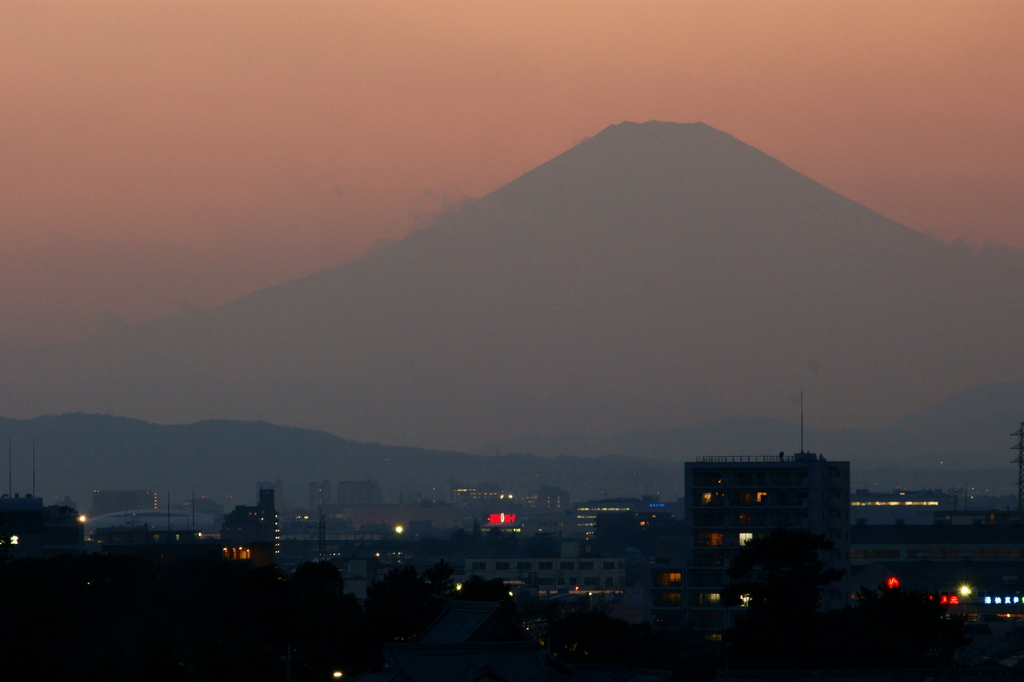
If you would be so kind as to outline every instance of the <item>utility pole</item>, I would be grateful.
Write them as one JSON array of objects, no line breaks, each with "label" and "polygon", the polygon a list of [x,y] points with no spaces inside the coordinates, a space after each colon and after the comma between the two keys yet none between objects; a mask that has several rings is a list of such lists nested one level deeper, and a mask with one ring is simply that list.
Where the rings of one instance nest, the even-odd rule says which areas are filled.
[{"label": "utility pole", "polygon": [[1017,503],[1017,514],[1024,513],[1024,422],[1021,421],[1019,430],[1011,434],[1018,437],[1018,443],[1010,449],[1017,451],[1018,455],[1013,461],[1018,464],[1018,480]]},{"label": "utility pole", "polygon": [[318,525],[318,534],[317,538],[318,544],[318,562],[322,562],[327,560],[326,541],[326,521],[321,506],[320,511]]}]

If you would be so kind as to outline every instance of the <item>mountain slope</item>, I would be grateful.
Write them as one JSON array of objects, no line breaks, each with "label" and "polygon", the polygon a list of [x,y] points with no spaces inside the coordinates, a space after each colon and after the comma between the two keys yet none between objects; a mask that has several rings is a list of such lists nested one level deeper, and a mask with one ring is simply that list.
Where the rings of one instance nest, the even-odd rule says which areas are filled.
[{"label": "mountain slope", "polygon": [[386,502],[449,499],[452,479],[471,484],[495,480],[517,494],[545,485],[567,486],[575,500],[606,496],[638,496],[649,487],[671,501],[683,494],[682,462],[657,462],[625,457],[608,457],[587,459],[510,454],[496,457],[351,441],[323,432],[258,422],[214,420],[178,425],[160,425],[122,417],[79,413],[20,420],[0,418],[0,432],[13,438],[13,490],[19,493],[31,492],[33,441],[37,455],[37,493],[52,504],[68,495],[87,511],[93,489],[153,489],[163,501],[170,492],[172,504],[184,501],[192,494],[209,497],[231,509],[234,504],[254,504],[257,482],[283,480],[288,507],[306,507],[309,482],[378,479]]},{"label": "mountain slope", "polygon": [[[805,429],[805,448],[834,459],[851,461],[855,483],[866,484],[872,479],[864,472],[885,470],[883,487],[915,485],[912,481],[927,480],[926,485],[950,487],[963,485],[965,475],[972,486],[983,479],[1003,492],[1016,487],[1016,474],[1009,480],[997,480],[1012,469],[1013,448],[1018,440],[1009,434],[1024,422],[1024,383],[994,383],[968,389],[882,428]],[[541,456],[568,455],[579,457],[634,456],[673,462],[711,455],[751,455],[770,456],[781,450],[791,453],[800,449],[800,426],[781,419],[732,417],[689,427],[627,433],[603,437],[582,436],[524,437],[488,444],[478,451],[483,454],[497,450],[535,454]]]},{"label": "mountain slope", "polygon": [[157,421],[189,421],[214,417],[265,420],[324,429],[360,440],[456,449],[531,433],[612,433],[686,425],[730,415],[790,415],[792,394],[802,387],[815,397],[820,422],[831,426],[882,425],[974,384],[1024,378],[1019,342],[1024,336],[1024,258],[1014,252],[946,245],[892,222],[806,178],[757,150],[707,126],[652,123],[615,125],[488,196],[438,218],[433,225],[352,263],[246,297],[228,306],[134,326],[105,338],[68,347],[36,349],[0,359],[0,411],[16,416],[81,410],[129,415]]}]

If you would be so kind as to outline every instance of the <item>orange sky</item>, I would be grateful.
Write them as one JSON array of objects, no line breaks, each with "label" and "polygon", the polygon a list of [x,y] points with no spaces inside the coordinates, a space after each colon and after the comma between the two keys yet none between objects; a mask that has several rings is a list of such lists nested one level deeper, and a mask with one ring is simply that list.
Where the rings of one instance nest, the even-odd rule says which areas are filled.
[{"label": "orange sky", "polygon": [[263,2],[111,0],[0,1],[0,310],[0,345],[69,339],[101,329],[110,314],[132,321],[173,313],[186,304],[204,307],[356,257],[378,239],[401,237],[447,201],[483,195],[610,124],[628,120],[703,121],[747,141],[824,184],[906,225],[944,238],[1024,244],[1024,2],[1003,2],[807,2],[467,1]]}]

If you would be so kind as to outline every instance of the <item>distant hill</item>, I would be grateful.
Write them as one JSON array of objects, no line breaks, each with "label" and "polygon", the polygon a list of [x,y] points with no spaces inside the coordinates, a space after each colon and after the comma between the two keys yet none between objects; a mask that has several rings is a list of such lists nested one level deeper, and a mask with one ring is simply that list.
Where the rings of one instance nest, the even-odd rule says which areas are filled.
[{"label": "distant hill", "polygon": [[[805,429],[805,449],[856,462],[861,467],[900,466],[918,468],[986,468],[1003,466],[1014,456],[1009,449],[1017,440],[1009,435],[1024,421],[1024,383],[996,383],[968,389],[887,426],[879,428]],[[799,423],[777,419],[732,417],[689,427],[625,433],[602,438],[589,436],[522,437],[488,444],[477,451],[483,453],[499,449],[548,456],[559,454],[588,457],[624,455],[676,461],[702,455],[770,455],[782,450],[793,452],[800,448]]]},{"label": "distant hill", "polygon": [[[85,414],[71,414],[22,420],[0,418],[0,437],[12,436],[14,490],[27,493],[31,488],[31,441],[36,438],[38,491],[52,501],[69,494],[87,509],[92,488],[148,488],[179,501],[194,491],[228,505],[249,502],[257,481],[282,479],[291,504],[305,505],[310,481],[379,479],[387,500],[448,499],[452,479],[466,483],[499,482],[512,492],[522,493],[546,484],[568,488],[574,500],[659,493],[670,502],[683,494],[683,463],[704,455],[771,455],[799,450],[799,425],[769,418],[728,418],[693,427],[629,433],[605,438],[580,436],[522,438],[492,443],[474,454],[355,442],[323,432],[264,423],[218,420],[179,425],[159,425],[128,418]],[[854,485],[874,488],[975,486],[1001,494],[1016,490],[1011,434],[1024,418],[1024,383],[987,385],[964,391],[887,427],[876,429],[806,429],[805,448],[836,460],[851,460]]]},{"label": "distant hill", "polygon": [[590,459],[509,454],[498,457],[355,442],[323,432],[279,426],[263,422],[209,421],[179,425],[159,425],[128,418],[88,414],[68,414],[23,420],[0,418],[0,437],[11,436],[13,448],[13,488],[19,493],[31,492],[31,450],[34,437],[37,455],[37,492],[51,504],[69,494],[85,511],[90,507],[92,489],[155,489],[162,501],[170,491],[172,504],[192,494],[209,496],[225,506],[254,503],[257,481],[283,480],[289,505],[307,506],[309,482],[378,479],[386,501],[450,499],[450,484],[453,479],[466,483],[501,482],[511,492],[524,492],[552,482],[567,487],[576,499],[662,492],[670,501],[682,495],[682,464],[618,457]]},{"label": "distant hill", "polygon": [[[1011,462],[1016,438],[1009,435],[1024,422],[1024,383],[995,383],[968,389],[882,428],[805,429],[805,449],[853,463],[854,483],[885,489],[897,485],[914,487],[976,485],[1004,492],[1016,489],[1016,473]],[[733,417],[690,427],[625,433],[603,438],[588,436],[525,437],[487,444],[478,452],[489,452],[498,449],[548,456],[559,454],[583,457],[636,456],[671,461],[690,460],[703,455],[771,455],[781,451],[793,452],[800,449],[799,424],[773,418],[737,418]]]},{"label": "distant hill", "polygon": [[882,427],[961,390],[986,383],[1024,380],[1024,255],[1014,250],[949,245],[901,226],[822,186],[741,141],[705,125],[651,122],[615,125],[494,192],[437,218],[434,224],[343,266],[249,295],[231,304],[121,329],[104,338],[64,347],[30,349],[0,357],[0,413],[20,417],[80,411],[126,415],[166,423],[218,418],[268,421],[325,430],[357,440],[452,450],[533,434],[588,433],[599,437],[693,425],[740,414],[791,419],[793,394],[803,388],[813,397],[817,425]]}]

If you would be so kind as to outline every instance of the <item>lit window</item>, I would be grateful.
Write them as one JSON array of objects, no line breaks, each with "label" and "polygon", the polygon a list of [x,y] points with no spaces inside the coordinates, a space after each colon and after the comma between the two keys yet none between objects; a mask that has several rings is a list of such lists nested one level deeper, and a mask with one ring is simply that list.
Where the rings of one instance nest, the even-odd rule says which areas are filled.
[{"label": "lit window", "polygon": [[676,586],[681,584],[682,572],[661,572],[654,575],[654,583],[656,587],[663,587]]},{"label": "lit window", "polygon": [[724,533],[699,533],[696,535],[695,542],[696,546],[722,546],[724,543]]},{"label": "lit window", "polygon": [[742,547],[753,539],[753,533],[747,532],[740,532],[739,535],[739,543]]}]

